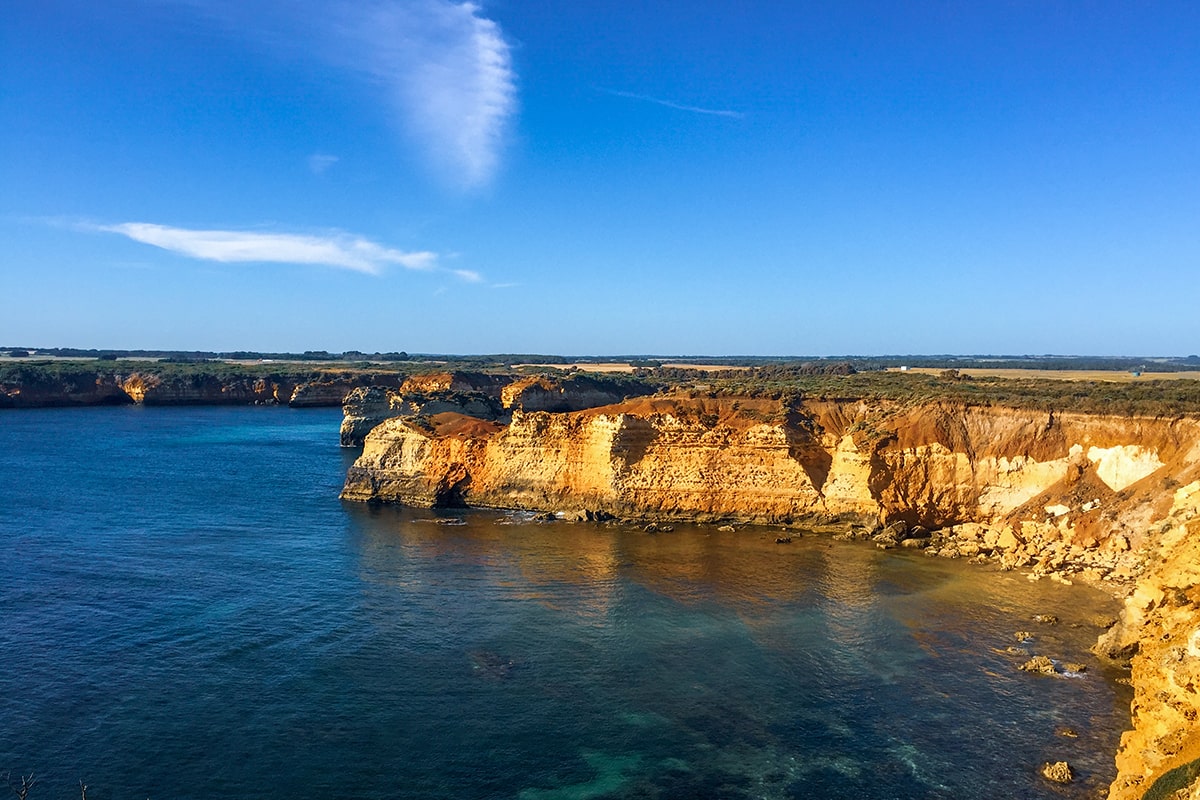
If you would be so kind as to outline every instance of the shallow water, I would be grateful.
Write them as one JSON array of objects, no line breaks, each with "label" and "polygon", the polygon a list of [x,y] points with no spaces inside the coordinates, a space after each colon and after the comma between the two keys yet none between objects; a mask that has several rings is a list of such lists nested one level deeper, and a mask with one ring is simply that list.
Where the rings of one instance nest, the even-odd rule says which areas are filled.
[{"label": "shallow water", "polygon": [[[765,528],[728,533],[688,525],[657,535],[617,526],[528,522],[522,516],[488,512],[452,514],[344,504],[336,499],[349,455],[337,447],[338,410],[119,408],[0,412],[0,650],[0,770],[43,777],[30,799],[77,796],[78,778],[90,784],[89,799],[159,797],[518,798],[982,798],[1093,797],[1113,776],[1112,755],[1128,718],[1128,695],[1085,651],[1116,604],[1099,593],[980,567],[809,535],[781,546]],[[1090,665],[1081,677],[1044,678],[1017,671],[1022,656],[1005,652],[1021,629],[1035,632],[1029,651]],[[1070,760],[1080,779],[1066,790],[1047,785],[1036,772],[1043,760]],[[1060,625],[1037,625],[1032,615],[1057,613]]]}]

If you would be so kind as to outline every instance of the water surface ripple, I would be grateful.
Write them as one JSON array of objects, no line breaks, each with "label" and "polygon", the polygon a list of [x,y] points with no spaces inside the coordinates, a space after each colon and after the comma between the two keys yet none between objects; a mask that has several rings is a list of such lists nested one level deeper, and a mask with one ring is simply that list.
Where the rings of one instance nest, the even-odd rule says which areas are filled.
[{"label": "water surface ripple", "polygon": [[[1113,776],[1112,755],[1128,718],[1128,695],[1085,651],[1112,602],[1091,590],[809,535],[783,546],[761,528],[732,534],[688,525],[657,535],[611,526],[540,524],[502,513],[449,514],[343,504],[336,498],[349,456],[337,447],[338,410],[133,408],[0,412],[0,649],[0,771],[43,776],[31,799],[75,797],[80,777],[90,784],[89,798],[293,797],[344,798],[1053,798],[1094,796]],[[1045,678],[1019,673],[1014,630],[1037,633],[1027,650],[1091,666],[1080,678]],[[1043,760],[1070,760],[1080,780],[1066,790],[1050,786],[1036,773]],[[1061,624],[1039,627],[1031,617],[1054,612]]]}]

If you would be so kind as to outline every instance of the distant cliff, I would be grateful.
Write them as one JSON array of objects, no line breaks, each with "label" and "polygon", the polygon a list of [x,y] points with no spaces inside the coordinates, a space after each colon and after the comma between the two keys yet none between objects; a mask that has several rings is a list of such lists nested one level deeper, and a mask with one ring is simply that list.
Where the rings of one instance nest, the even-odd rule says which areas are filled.
[{"label": "distant cliff", "polygon": [[163,406],[174,405],[287,405],[294,407],[339,406],[350,392],[361,386],[399,386],[405,376],[365,371],[276,370],[200,365],[193,367],[170,364],[143,363],[132,367],[121,365],[115,367],[83,366],[75,364],[24,364],[8,369],[0,377],[0,408],[25,408],[138,404]]},{"label": "distant cliff", "polygon": [[638,400],[572,413],[513,412],[510,424],[450,413],[390,418],[371,430],[342,490],[344,499],[430,506],[473,506],[555,511],[571,517],[801,524],[840,521],[885,546],[917,546],[932,555],[972,557],[1041,576],[1093,582],[1129,598],[1120,622],[1100,642],[1100,653],[1133,661],[1135,729],[1124,736],[1111,800],[1132,800],[1158,781],[1158,788],[1185,788],[1200,771],[1200,424],[1195,417],[1164,418],[1045,412],[932,401],[835,400],[788,403],[763,399],[669,397]]}]

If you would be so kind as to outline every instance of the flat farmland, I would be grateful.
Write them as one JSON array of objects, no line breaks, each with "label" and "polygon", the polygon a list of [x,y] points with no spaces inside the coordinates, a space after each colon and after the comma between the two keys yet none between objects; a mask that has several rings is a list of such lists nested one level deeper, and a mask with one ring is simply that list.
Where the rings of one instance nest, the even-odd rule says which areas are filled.
[{"label": "flat farmland", "polygon": [[[1098,370],[1061,370],[1015,369],[961,368],[958,373],[966,376],[982,378],[1066,380],[1066,381],[1101,381],[1118,383],[1143,382],[1150,380],[1179,380],[1183,379],[1200,380],[1200,371],[1166,372],[1143,372],[1137,376],[1128,371]],[[913,374],[931,375],[935,376],[945,370],[935,368],[910,368],[902,372]],[[890,368],[889,372],[901,372],[900,368]]]}]

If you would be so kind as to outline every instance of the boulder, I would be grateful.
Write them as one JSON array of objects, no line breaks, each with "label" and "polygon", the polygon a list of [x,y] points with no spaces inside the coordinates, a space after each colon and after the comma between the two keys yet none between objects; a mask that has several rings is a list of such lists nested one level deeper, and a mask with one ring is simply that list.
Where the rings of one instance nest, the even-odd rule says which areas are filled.
[{"label": "boulder", "polygon": [[1056,670],[1053,661],[1046,656],[1038,655],[1033,657],[1021,665],[1019,669],[1023,671],[1046,675],[1051,675],[1056,674]]},{"label": "boulder", "polygon": [[1048,780],[1056,783],[1065,784],[1070,783],[1074,780],[1073,770],[1067,762],[1063,761],[1057,762],[1048,762],[1044,763],[1041,770],[1041,774]]},{"label": "boulder", "polygon": [[1008,551],[1017,549],[1023,546],[1024,543],[1019,539],[1010,527],[1006,527],[999,532],[994,546],[999,549]]}]

